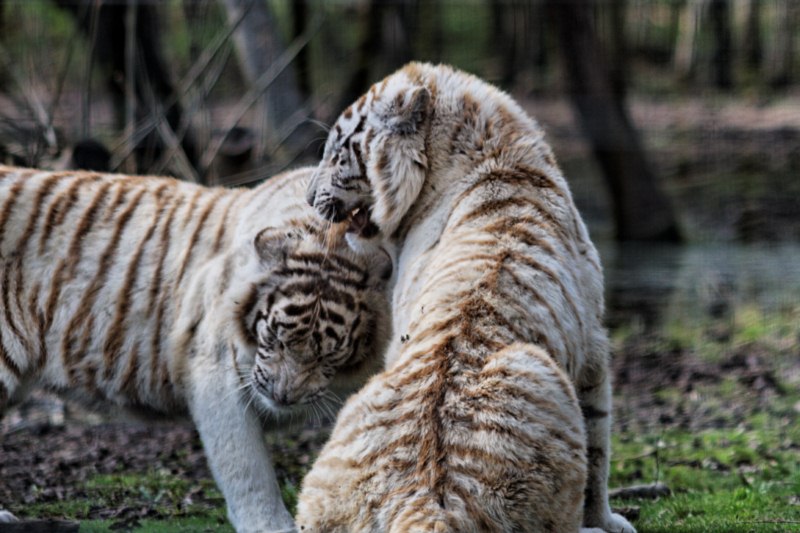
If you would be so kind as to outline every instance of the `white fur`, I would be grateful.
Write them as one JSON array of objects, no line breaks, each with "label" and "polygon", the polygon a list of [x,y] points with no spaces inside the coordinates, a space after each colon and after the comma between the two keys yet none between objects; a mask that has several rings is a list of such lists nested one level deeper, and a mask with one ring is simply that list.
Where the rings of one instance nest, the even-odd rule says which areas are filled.
[{"label": "white fur", "polygon": [[[460,294],[468,294],[495,263],[481,258],[503,244],[501,238],[484,232],[478,222],[459,226],[457,221],[487,201],[522,196],[542,205],[539,209],[507,207],[498,217],[531,217],[539,221],[525,226],[532,236],[554,251],[518,244],[517,252],[542,266],[538,269],[508,267],[548,305],[520,294],[510,301],[488,295],[486,299],[512,323],[542,331],[550,340],[551,356],[572,379],[585,412],[608,413],[611,407],[608,368],[608,340],[603,326],[603,281],[599,258],[541,129],[509,96],[477,78],[444,66],[411,64],[371,88],[362,106],[372,130],[358,139],[372,139],[361,151],[370,154],[366,164],[372,199],[372,220],[399,249],[397,282],[393,294],[394,335],[387,352],[385,367],[388,372],[408,364],[415,353],[425,353],[425,340],[408,351],[408,336],[424,330],[424,325],[446,322]],[[611,512],[607,497],[609,416],[586,419],[588,453],[602,452],[603,458],[589,461],[589,499],[585,502],[584,525],[612,532],[632,533],[636,531],[624,518]],[[517,194],[512,183],[480,189],[482,194],[468,194],[469,188],[493,171],[513,171],[521,166],[543,173],[551,184],[532,193],[528,187]],[[364,201],[365,192],[355,198],[335,188],[332,178],[338,174],[328,163],[337,155],[336,145],[329,145],[312,183],[309,198],[339,198],[347,209]],[[431,93],[431,104],[419,119],[403,107],[425,88]],[[409,120],[413,121],[397,131],[395,120]],[[314,205],[323,216],[321,199]],[[380,169],[388,158],[389,171]]]},{"label": "white fur", "polygon": [[[40,336],[26,306],[9,305],[9,322],[0,303],[0,329],[6,354],[23,372],[18,379],[0,360],[0,381],[13,402],[21,400],[26,390],[37,383],[61,390],[80,400],[90,396],[79,382],[72,382],[64,362],[64,335],[72,322],[92,315],[92,324],[80,323],[76,340],[89,328],[94,334],[81,358],[81,372],[89,362],[98,366],[97,397],[91,399],[173,415],[189,414],[196,425],[215,478],[226,499],[230,521],[239,533],[293,531],[293,520],[283,504],[272,463],[261,432],[268,400],[251,390],[255,405],[242,387],[256,363],[256,345],[241,333],[239,308],[253,288],[269,282],[271,272],[279,265],[280,257],[270,264],[255,250],[254,239],[264,227],[292,228],[313,216],[303,197],[312,169],[303,169],[273,178],[255,190],[207,189],[170,180],[111,176],[87,186],[63,224],[54,227],[48,246],[40,253],[36,232],[20,258],[25,269],[25,302],[33,295],[42,314],[53,282],[62,271],[72,275],[65,280],[45,339],[48,355],[44,369],[35,369],[36,353],[28,353],[23,342],[10,331],[14,322],[35,351]],[[83,317],[79,308],[98,274],[98,263],[114,233],[113,222],[121,214],[108,208],[118,198],[156,190],[167,183],[175,196],[184,200],[172,215],[170,252],[164,257],[163,282],[154,297],[166,308],[160,323],[148,307],[152,278],[158,267],[159,249],[154,245],[170,210],[159,213],[155,200],[139,203],[123,233],[103,283],[97,283],[94,302]],[[0,255],[7,269],[19,254],[19,242],[36,201],[38,188],[52,174],[38,171],[25,178],[0,240]],[[101,377],[105,349],[129,266],[133,265],[135,249],[155,219],[159,222],[152,240],[143,247],[126,315],[125,334],[109,377]],[[138,365],[134,385],[137,396],[135,406],[121,386],[129,358],[148,356],[154,332],[173,389],[152,386],[153,374],[147,361]],[[96,216],[90,239],[80,241],[81,257],[72,267],[65,258],[77,224],[90,207],[91,197],[111,182],[110,192]],[[383,268],[390,259],[367,247],[351,258],[367,268]],[[0,211],[11,202],[11,193],[3,178],[27,171],[0,166]],[[53,188],[40,214],[42,219],[54,200],[75,182],[65,179]],[[301,240],[296,249],[316,253],[326,251],[314,238]],[[220,251],[213,248],[221,224],[229,224]],[[202,211],[211,206],[203,231],[199,231]],[[224,205],[230,205],[228,220],[221,217]],[[341,391],[349,386],[340,379],[334,385]],[[10,513],[1,511],[0,522],[12,519]],[[195,194],[199,200],[193,212],[189,206]],[[184,264],[188,265],[181,280],[178,275]],[[188,244],[197,237],[191,256]],[[226,264],[231,274],[225,282]],[[45,225],[37,219],[37,229]]]}]

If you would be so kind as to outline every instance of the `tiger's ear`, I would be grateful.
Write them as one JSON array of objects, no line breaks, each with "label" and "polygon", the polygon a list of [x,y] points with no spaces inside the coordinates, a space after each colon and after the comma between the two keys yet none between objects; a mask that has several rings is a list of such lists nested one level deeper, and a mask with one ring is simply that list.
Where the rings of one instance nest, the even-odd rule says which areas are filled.
[{"label": "tiger's ear", "polygon": [[388,122],[390,127],[395,133],[404,134],[411,134],[417,131],[428,115],[428,110],[431,98],[430,92],[425,86],[418,86],[406,91],[399,93],[395,98],[392,115]]},{"label": "tiger's ear", "polygon": [[266,227],[257,234],[254,240],[254,247],[257,254],[261,261],[268,264],[284,263],[288,254],[302,237],[295,229],[285,228]]}]

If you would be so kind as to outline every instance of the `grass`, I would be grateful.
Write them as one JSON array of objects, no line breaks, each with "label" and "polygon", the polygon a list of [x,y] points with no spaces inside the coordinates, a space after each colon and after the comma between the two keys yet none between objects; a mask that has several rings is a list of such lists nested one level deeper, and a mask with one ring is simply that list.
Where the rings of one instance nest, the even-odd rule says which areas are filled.
[{"label": "grass", "polygon": [[[189,518],[178,518],[167,521],[163,520],[142,520],[138,526],[124,530],[139,533],[210,533],[214,532],[227,533],[234,531],[224,518],[220,520],[212,517],[193,517]],[[81,523],[80,533],[106,533],[115,527],[113,521],[92,521]]]},{"label": "grass", "polygon": [[[227,522],[222,495],[210,480],[191,482],[184,478],[165,472],[153,472],[146,474],[120,473],[93,476],[85,484],[85,498],[32,504],[25,508],[25,515],[42,518],[49,517],[77,520],[81,523],[80,532],[105,532],[117,529],[138,532],[229,532],[233,530]],[[109,511],[115,515],[104,519],[90,518],[102,511]]]},{"label": "grass", "polygon": [[788,418],[777,421],[769,417],[761,417],[747,427],[728,429],[713,429],[697,432],[682,430],[668,430],[659,435],[619,435],[614,438],[614,454],[610,482],[612,486],[624,486],[645,482],[662,481],[672,488],[673,495],[657,500],[615,500],[614,505],[639,506],[641,513],[636,523],[639,532],[783,531],[800,530],[800,455],[798,451],[800,428]]},{"label": "grass", "polygon": [[[654,333],[646,334],[637,328],[619,328],[614,338],[615,353],[633,353],[633,361],[641,361],[647,353],[668,360],[677,352],[688,369],[699,363],[705,372],[702,378],[644,388],[644,384],[618,383],[616,401],[625,402],[633,390],[647,403],[617,409],[619,421],[613,436],[610,487],[618,487],[657,482],[665,482],[673,494],[657,499],[614,499],[611,506],[638,510],[638,517],[632,520],[640,533],[747,532],[800,532],[800,386],[800,365],[795,348],[798,336],[797,308],[766,311],[747,305],[734,307],[732,317],[682,324],[672,321]],[[83,533],[119,529],[136,532],[229,531],[223,498],[210,480],[190,480],[162,469],[144,474],[119,473],[93,476],[84,483],[85,499],[32,504],[24,509],[27,516],[80,519]],[[301,478],[310,467],[327,434],[305,430],[295,435],[270,434],[268,440],[281,484],[282,495],[289,509],[295,508]],[[725,367],[742,354],[758,358],[757,366]],[[709,336],[708,332],[722,325],[730,329],[725,335]],[[757,385],[761,374],[778,381]],[[669,421],[660,420],[665,412],[673,415]],[[108,517],[109,509],[118,514]]]},{"label": "grass", "polygon": [[[800,323],[797,319],[797,310],[791,307],[768,311],[750,304],[734,306],[730,316],[714,320],[671,319],[648,341],[633,329],[620,328],[614,340],[618,351],[637,343],[648,343],[641,353],[656,353],[671,350],[681,352],[688,364],[701,364],[706,369],[717,369],[718,375],[691,382],[683,389],[673,386],[662,386],[650,394],[660,412],[672,410],[685,415],[672,423],[646,425],[647,411],[640,412],[642,429],[630,428],[614,435],[610,480],[611,487],[658,482],[664,482],[673,491],[670,496],[654,500],[619,500],[611,502],[614,507],[638,507],[640,513],[634,524],[640,532],[775,532],[800,531],[800,426],[797,422],[800,410],[799,365],[796,348]],[[736,355],[757,358],[757,366],[731,367],[730,362]],[[725,335],[708,335],[714,330],[726,329]],[[759,382],[753,378],[762,375],[769,379]]]}]

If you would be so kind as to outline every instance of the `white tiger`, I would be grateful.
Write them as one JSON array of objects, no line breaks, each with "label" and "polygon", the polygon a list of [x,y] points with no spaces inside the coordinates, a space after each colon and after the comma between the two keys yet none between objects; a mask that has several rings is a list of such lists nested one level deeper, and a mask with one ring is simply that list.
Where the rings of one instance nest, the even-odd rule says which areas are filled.
[{"label": "white tiger", "polygon": [[392,267],[388,251],[379,248],[354,253],[328,223],[320,222],[303,199],[311,169],[303,169],[273,178],[254,190],[207,188],[167,178],[102,175],[85,172],[51,172],[0,166],[0,414],[37,384],[90,403],[172,415],[188,414],[198,428],[212,471],[227,501],[229,518],[238,532],[292,530],[293,522],[283,503],[263,437],[259,414],[283,412],[295,406],[322,401],[333,378],[340,384],[370,372],[387,338],[388,306],[384,292]]},{"label": "white tiger", "polygon": [[604,310],[602,272],[599,259],[541,129],[509,96],[475,77],[445,66],[412,63],[375,85],[339,117],[329,136],[322,159],[308,189],[308,200],[326,220],[350,219],[367,234],[379,232],[399,249],[392,310],[394,330],[383,371],[345,404],[330,440],[303,483],[296,520],[302,530],[331,532],[448,532],[577,531],[582,525],[611,532],[635,532],[626,519],[610,510],[607,494],[610,399],[607,334],[601,324]]}]

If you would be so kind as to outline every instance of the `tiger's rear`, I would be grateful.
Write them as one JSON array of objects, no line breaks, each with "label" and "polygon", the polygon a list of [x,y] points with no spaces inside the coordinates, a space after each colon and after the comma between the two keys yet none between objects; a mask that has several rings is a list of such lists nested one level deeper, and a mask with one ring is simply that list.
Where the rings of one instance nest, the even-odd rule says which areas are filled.
[{"label": "tiger's rear", "polygon": [[[576,532],[580,528],[586,472],[585,437],[578,404],[570,381],[544,351],[529,344],[514,344],[487,357],[483,364],[464,372],[476,350],[459,350],[457,341],[443,334],[434,349],[377,376],[344,407],[331,440],[321,452],[320,458],[304,481],[296,521],[303,532],[477,533],[508,532]],[[412,354],[428,342],[421,342],[407,348]]]}]

